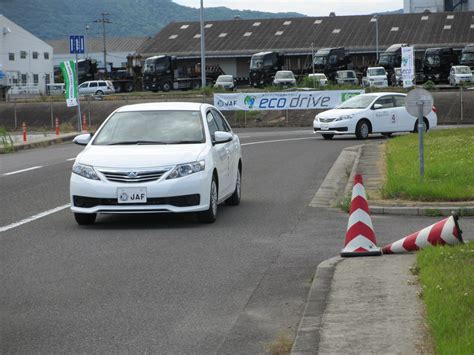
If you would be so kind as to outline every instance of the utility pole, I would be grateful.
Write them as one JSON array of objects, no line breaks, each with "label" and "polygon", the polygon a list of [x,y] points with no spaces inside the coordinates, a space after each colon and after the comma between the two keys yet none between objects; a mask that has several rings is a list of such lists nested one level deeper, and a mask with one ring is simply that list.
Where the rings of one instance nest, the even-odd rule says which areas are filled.
[{"label": "utility pole", "polygon": [[205,52],[205,37],[204,16],[204,11],[203,0],[201,0],[200,3],[200,28],[201,36],[200,40],[201,44],[201,87],[204,89],[206,85],[206,73]]},{"label": "utility pole", "polygon": [[102,23],[103,33],[103,47],[104,61],[105,77],[107,77],[107,67],[106,54],[107,56],[106,47],[106,41],[105,28],[105,24],[111,24],[110,20],[105,17],[109,15],[108,13],[101,13],[102,18],[94,21],[96,23]]}]

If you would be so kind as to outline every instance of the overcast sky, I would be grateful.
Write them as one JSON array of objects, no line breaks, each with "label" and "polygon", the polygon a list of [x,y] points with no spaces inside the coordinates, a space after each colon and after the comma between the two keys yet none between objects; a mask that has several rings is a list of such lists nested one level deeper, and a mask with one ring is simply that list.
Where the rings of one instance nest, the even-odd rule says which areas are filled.
[{"label": "overcast sky", "polygon": [[[368,14],[376,12],[380,12],[396,10],[403,8],[403,0],[313,0],[204,0],[204,7],[213,7],[224,6],[232,9],[274,12],[296,12],[310,16],[327,16],[330,12],[334,12],[338,15],[349,15]],[[175,2],[182,5],[193,7],[200,7],[200,0],[172,0]]]}]

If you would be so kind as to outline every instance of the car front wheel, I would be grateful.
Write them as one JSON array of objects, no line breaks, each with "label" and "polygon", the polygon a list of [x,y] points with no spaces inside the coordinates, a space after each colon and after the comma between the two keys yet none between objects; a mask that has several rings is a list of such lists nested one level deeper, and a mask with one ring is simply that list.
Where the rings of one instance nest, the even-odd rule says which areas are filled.
[{"label": "car front wheel", "polygon": [[91,214],[81,213],[74,213],[74,215],[76,222],[80,225],[90,225],[94,224],[97,215],[95,213]]},{"label": "car front wheel", "polygon": [[365,120],[360,120],[362,121],[359,121],[356,127],[356,132],[355,132],[358,139],[367,139],[370,131],[369,123]]},{"label": "car front wheel", "polygon": [[218,197],[218,193],[216,179],[214,176],[212,179],[210,190],[210,196],[209,207],[206,211],[198,212],[198,218],[200,222],[205,223],[213,223],[216,221],[217,213]]}]

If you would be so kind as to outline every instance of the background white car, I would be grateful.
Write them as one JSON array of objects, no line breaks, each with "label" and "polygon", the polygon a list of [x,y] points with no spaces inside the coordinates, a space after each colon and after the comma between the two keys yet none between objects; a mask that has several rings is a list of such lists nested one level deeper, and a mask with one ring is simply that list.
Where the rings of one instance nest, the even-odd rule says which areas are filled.
[{"label": "background white car", "polygon": [[363,86],[374,87],[388,87],[388,81],[387,74],[385,68],[381,67],[368,67],[367,70],[366,76],[362,79],[362,84]]},{"label": "background white car", "polygon": [[73,142],[87,146],[77,157],[73,166],[70,182],[71,209],[78,224],[85,225],[94,223],[98,213],[125,213],[196,212],[201,222],[213,223],[217,215],[217,205],[222,202],[232,205],[238,205],[240,201],[242,163],[240,142],[238,137],[234,134],[224,116],[213,106],[207,104],[181,103],[155,103],[131,105],[122,107],[113,112],[101,126],[95,135],[84,134],[76,137]]},{"label": "background white car", "polygon": [[273,85],[284,86],[295,86],[296,84],[296,80],[294,75],[292,71],[289,71],[286,70],[282,71],[277,71],[274,78],[273,83]]},{"label": "background white car", "polygon": [[115,93],[115,89],[112,82],[107,80],[95,80],[93,81],[87,81],[79,85],[78,89],[80,95],[96,95],[98,96],[106,94],[111,94]]},{"label": "background white car", "polygon": [[[366,139],[370,133],[381,133],[386,136],[390,136],[393,132],[416,132],[418,129],[418,122],[417,118],[410,115],[405,108],[405,94],[395,93],[374,93],[372,94],[363,94],[355,96],[344,102],[336,108],[317,114],[313,122],[313,129],[314,133],[321,133],[324,139],[332,139],[335,135],[354,134],[360,139]],[[434,106],[433,109],[424,119],[424,123],[425,131],[437,125],[437,117]]]},{"label": "background white car", "polygon": [[234,90],[235,88],[235,81],[233,75],[219,75],[214,85],[214,88],[219,88],[227,90]]},{"label": "background white car", "polygon": [[459,85],[462,83],[470,83],[474,82],[473,79],[473,75],[469,66],[459,65],[457,66],[452,66],[450,71],[449,80],[450,85],[455,86]]},{"label": "background white car", "polygon": [[328,80],[325,74],[323,73],[315,73],[313,74],[309,74],[308,77],[311,81],[315,80],[314,81],[317,86],[327,86],[328,84]]}]

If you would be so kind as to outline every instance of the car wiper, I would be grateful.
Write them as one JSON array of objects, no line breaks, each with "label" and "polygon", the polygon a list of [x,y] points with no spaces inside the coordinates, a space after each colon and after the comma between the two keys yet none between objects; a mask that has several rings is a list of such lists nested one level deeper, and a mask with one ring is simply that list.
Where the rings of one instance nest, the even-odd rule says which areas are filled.
[{"label": "car wiper", "polygon": [[200,140],[180,140],[178,141],[172,141],[166,143],[168,144],[193,144],[204,143]]},{"label": "car wiper", "polygon": [[157,141],[137,140],[135,141],[122,141],[110,143],[106,144],[109,145],[133,145],[158,144],[168,144],[168,142],[158,141]]}]

